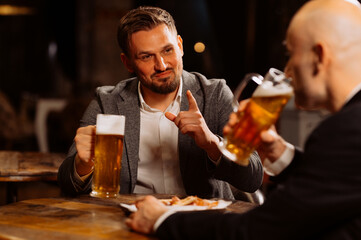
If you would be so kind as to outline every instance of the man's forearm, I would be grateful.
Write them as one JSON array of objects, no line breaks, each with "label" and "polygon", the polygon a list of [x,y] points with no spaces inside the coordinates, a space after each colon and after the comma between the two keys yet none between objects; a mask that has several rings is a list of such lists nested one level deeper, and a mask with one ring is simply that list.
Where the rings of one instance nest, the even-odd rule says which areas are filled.
[{"label": "man's forearm", "polygon": [[207,152],[208,156],[213,162],[217,163],[221,157],[222,155],[218,147],[219,141],[220,143],[220,138],[218,136],[214,135],[213,135],[212,139],[208,148],[204,150]]}]

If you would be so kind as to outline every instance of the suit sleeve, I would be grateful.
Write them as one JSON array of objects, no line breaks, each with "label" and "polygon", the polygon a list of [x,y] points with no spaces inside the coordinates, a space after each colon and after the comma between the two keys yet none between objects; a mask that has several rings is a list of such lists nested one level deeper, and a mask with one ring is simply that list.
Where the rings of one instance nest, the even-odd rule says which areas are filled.
[{"label": "suit sleeve", "polygon": [[275,176],[270,176],[270,180],[276,183],[280,183],[286,181],[288,177],[288,176],[292,176],[292,172],[296,167],[299,163],[302,155],[302,151],[300,148],[296,147],[295,148],[295,155],[290,165],[285,168],[281,173]]},{"label": "suit sleeve", "polygon": [[[59,168],[58,175],[58,183],[63,193],[67,195],[72,196],[85,193],[89,193],[91,189],[91,177],[84,183],[77,181],[74,175],[74,160],[77,153],[75,143],[74,141],[69,150],[66,158],[63,162]],[[80,127],[84,127],[90,125],[96,125],[96,115],[101,112],[101,110],[97,100],[93,100],[89,105],[82,118],[80,122]]]},{"label": "suit sleeve", "polygon": [[[245,167],[237,164],[223,156],[214,171],[215,178],[225,181],[231,184],[235,187],[243,191],[250,192],[255,192],[261,186],[263,178],[263,169],[262,164],[258,155],[256,151],[251,154],[249,161],[249,165]],[[233,101],[233,95],[231,91],[224,80],[220,80],[217,88],[218,95],[216,103],[218,123],[218,125],[216,128],[216,132],[219,136],[223,136],[223,127],[227,124],[230,115],[233,111],[232,103]]]},{"label": "suit sleeve", "polygon": [[[312,202],[312,195],[307,198],[298,198],[299,191],[308,191],[303,188],[296,189],[290,191],[290,183],[285,186],[283,184],[281,188],[276,190],[269,196],[264,204],[242,214],[237,213],[214,211],[179,212],[168,217],[158,228],[156,234],[161,239],[176,239],[174,240],[186,239],[190,240],[195,239],[220,240],[224,239],[233,240],[250,240],[267,239],[271,240],[308,239],[315,235],[322,235],[321,229],[325,227],[324,215],[330,215],[329,207],[319,207]],[[294,165],[297,161],[292,162]]]},{"label": "suit sleeve", "polygon": [[[305,239],[309,239],[303,235],[307,235],[306,230],[314,232],[317,231],[318,224],[316,224],[312,221],[304,221],[311,217],[301,213],[305,210],[298,206],[298,202],[294,199],[287,195],[283,197],[279,198],[277,197],[261,206],[242,214],[234,213],[224,213],[217,211],[179,212],[166,219],[158,228],[156,234],[161,239],[186,239],[190,240],[195,239],[220,240],[224,239],[231,240],[250,240],[267,239],[274,240]],[[298,230],[300,234],[295,234]]]}]

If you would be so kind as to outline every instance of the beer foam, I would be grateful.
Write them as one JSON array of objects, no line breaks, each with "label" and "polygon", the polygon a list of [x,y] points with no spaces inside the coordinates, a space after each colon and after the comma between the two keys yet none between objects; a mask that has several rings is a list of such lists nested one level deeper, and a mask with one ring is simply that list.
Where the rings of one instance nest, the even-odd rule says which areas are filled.
[{"label": "beer foam", "polygon": [[269,97],[283,95],[292,95],[293,93],[293,88],[287,85],[288,84],[281,83],[274,86],[272,82],[267,82],[268,81],[265,82],[259,86],[257,88],[253,94],[252,97]]},{"label": "beer foam", "polygon": [[96,130],[96,134],[100,134],[102,135],[107,134],[124,135],[125,120],[125,116],[119,115],[102,114],[98,114],[97,117]]}]

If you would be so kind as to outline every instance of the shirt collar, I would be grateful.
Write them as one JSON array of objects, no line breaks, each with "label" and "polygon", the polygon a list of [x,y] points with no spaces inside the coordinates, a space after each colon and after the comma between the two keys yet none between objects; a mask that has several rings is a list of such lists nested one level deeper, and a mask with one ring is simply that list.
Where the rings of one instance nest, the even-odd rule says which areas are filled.
[{"label": "shirt collar", "polygon": [[351,100],[360,90],[361,92],[361,83],[360,83],[351,91],[346,99],[345,104]]},{"label": "shirt collar", "polygon": [[[138,85],[138,93],[140,101],[140,108],[144,110],[152,110],[152,108],[150,106],[146,104],[142,95],[140,85],[141,84],[139,80]],[[183,84],[182,77],[181,77],[179,86],[177,94],[175,98],[175,99],[172,104],[177,101],[180,107],[182,92]]]}]

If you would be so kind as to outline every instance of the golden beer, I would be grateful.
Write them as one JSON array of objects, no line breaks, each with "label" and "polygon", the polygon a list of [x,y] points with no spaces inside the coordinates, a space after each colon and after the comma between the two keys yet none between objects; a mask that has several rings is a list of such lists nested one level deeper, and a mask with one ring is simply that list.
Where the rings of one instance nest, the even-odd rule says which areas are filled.
[{"label": "golden beer", "polygon": [[103,197],[107,198],[112,197],[116,197],[120,190],[120,186],[119,182],[120,180],[121,164],[123,148],[123,140],[124,136],[120,135],[96,135],[95,150],[94,156],[95,156],[94,168],[92,184],[92,191],[91,195],[95,197]]},{"label": "golden beer", "polygon": [[243,112],[237,112],[239,120],[230,133],[226,137],[225,149],[229,151],[229,153],[235,157],[235,162],[241,165],[248,165],[249,157],[254,150],[260,145],[260,134],[263,130],[267,130],[272,125],[276,122],[283,108],[292,95],[288,94],[286,95],[258,97],[252,97],[250,101],[247,104]]},{"label": "golden beer", "polygon": [[[235,93],[235,102],[237,103],[234,107],[238,118],[236,123],[230,132],[219,145],[219,148],[224,155],[231,160],[241,165],[245,166],[249,164],[249,158],[252,152],[259,146],[261,141],[260,134],[261,132],[270,128],[278,119],[282,110],[292,95],[293,89],[290,84],[291,80],[285,77],[284,73],[276,69],[271,68],[266,75],[264,79],[260,74],[247,74],[243,81],[239,85]],[[244,99],[242,91],[248,88],[248,86],[253,86],[254,91],[251,98],[243,111],[238,111],[238,102]]]},{"label": "golden beer", "polygon": [[92,192],[89,194],[94,197],[107,198],[114,198],[119,194],[120,186],[120,177],[124,135],[124,124],[125,120],[124,116],[98,114],[97,121],[94,154],[94,169],[92,183]]}]

